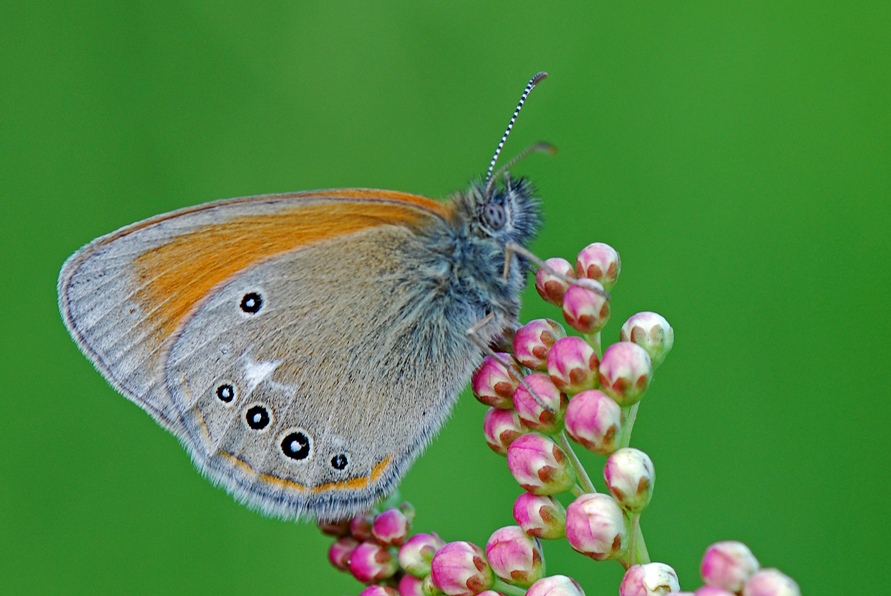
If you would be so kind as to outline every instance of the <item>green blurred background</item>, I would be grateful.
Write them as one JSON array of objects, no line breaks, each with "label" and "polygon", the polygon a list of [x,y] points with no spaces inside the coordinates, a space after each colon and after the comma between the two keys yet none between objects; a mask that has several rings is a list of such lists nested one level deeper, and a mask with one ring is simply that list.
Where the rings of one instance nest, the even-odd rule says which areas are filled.
[{"label": "green blurred background", "polygon": [[[55,280],[64,258],[90,239],[147,216],[217,198],[336,186],[381,186],[442,198],[482,173],[527,78],[540,69],[552,75],[533,94],[504,153],[509,157],[533,141],[548,140],[561,149],[557,157],[533,156],[513,170],[536,181],[548,219],[533,249],[542,256],[573,257],[589,241],[606,241],[622,252],[623,268],[605,338],[612,342],[625,318],[640,310],[660,311],[676,329],[676,345],[642,404],[632,443],[650,453],[659,473],[654,498],[642,521],[651,556],[675,566],[685,589],[696,589],[700,556],[710,543],[724,539],[745,540],[765,566],[777,566],[797,580],[806,594],[884,594],[888,535],[889,396],[881,377],[891,354],[888,317],[891,138],[891,5],[886,2],[815,2],[451,3],[109,2],[4,2],[0,11],[0,212],[2,216],[2,424],[0,434],[0,592],[55,592],[356,594],[361,585],[326,565],[327,544],[314,526],[267,519],[241,506],[196,473],[178,442],[108,386],[69,339],[56,309]],[[484,409],[467,394],[439,438],[405,478],[401,494],[418,508],[416,529],[483,544],[492,530],[512,522],[511,503],[519,492],[502,459],[487,450],[480,431]],[[576,556],[564,543],[545,544],[548,572],[573,575],[593,594],[617,594],[621,568]],[[559,315],[530,293],[523,318]],[[603,458],[582,454],[596,477]]]}]

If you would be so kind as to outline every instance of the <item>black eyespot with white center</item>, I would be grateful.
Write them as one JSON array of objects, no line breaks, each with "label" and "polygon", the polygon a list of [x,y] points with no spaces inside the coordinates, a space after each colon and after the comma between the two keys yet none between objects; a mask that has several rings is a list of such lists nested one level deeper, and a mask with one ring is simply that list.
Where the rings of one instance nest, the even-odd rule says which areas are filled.
[{"label": "black eyespot with white center", "polygon": [[505,226],[507,217],[504,207],[497,203],[489,202],[484,207],[481,216],[481,223],[490,231],[496,231],[500,230]]},{"label": "black eyespot with white center", "polygon": [[338,454],[333,456],[330,463],[333,468],[337,470],[342,470],[347,467],[348,461],[346,455],[342,454]]},{"label": "black eyespot with white center", "polygon": [[249,292],[243,296],[240,303],[240,307],[243,312],[250,314],[255,314],[260,311],[263,305],[263,298],[258,292]]},{"label": "black eyespot with white center", "polygon": [[227,404],[232,402],[235,396],[234,385],[228,384],[222,384],[216,388],[216,395],[219,400]]},{"label": "black eyespot with white center", "polygon": [[258,431],[265,429],[271,423],[271,418],[268,410],[265,406],[259,405],[254,405],[247,409],[245,416],[248,427]]},{"label": "black eyespot with white center", "polygon": [[298,461],[306,459],[310,454],[311,449],[309,437],[304,433],[300,431],[294,431],[285,435],[281,442],[282,453],[287,457]]}]

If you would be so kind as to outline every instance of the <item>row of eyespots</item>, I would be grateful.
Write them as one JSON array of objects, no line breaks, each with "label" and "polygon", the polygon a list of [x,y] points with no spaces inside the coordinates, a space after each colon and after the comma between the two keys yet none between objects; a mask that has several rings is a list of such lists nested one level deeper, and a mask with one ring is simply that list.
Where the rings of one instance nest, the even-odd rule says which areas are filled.
[{"label": "row of eyespots", "polygon": [[[299,461],[309,457],[311,450],[310,438],[303,432],[295,431],[286,435],[282,440],[280,446],[283,454],[289,458]],[[256,404],[249,407],[245,413],[245,419],[249,428],[256,431],[261,431],[271,424],[271,417],[266,405]],[[232,402],[235,397],[234,385],[226,383],[216,387],[216,395],[219,400],[227,404]],[[344,469],[347,464],[346,454],[336,454],[331,461],[332,467],[338,470]]]},{"label": "row of eyespots", "polygon": [[[297,430],[286,435],[282,440],[280,445],[282,452],[286,457],[299,461],[309,457],[311,450],[310,438],[304,433]],[[249,428],[256,431],[263,431],[271,422],[271,415],[264,405],[252,405],[245,413],[246,422]],[[251,315],[258,313],[264,304],[263,298],[259,292],[248,292],[242,298],[239,304],[240,309],[244,312]],[[231,404],[235,398],[235,388],[232,384],[226,383],[216,387],[216,397],[225,404]],[[338,471],[346,468],[348,461],[345,454],[337,454],[331,458],[331,466]]]}]

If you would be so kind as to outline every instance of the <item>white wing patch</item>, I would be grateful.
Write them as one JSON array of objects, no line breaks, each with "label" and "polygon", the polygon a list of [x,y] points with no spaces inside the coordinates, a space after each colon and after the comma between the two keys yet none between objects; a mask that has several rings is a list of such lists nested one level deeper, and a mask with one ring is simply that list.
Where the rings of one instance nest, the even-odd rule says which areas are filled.
[{"label": "white wing patch", "polygon": [[252,393],[257,386],[271,375],[280,364],[280,361],[261,361],[255,362],[251,361],[249,357],[245,356],[244,360],[245,378],[247,385],[247,394]]}]

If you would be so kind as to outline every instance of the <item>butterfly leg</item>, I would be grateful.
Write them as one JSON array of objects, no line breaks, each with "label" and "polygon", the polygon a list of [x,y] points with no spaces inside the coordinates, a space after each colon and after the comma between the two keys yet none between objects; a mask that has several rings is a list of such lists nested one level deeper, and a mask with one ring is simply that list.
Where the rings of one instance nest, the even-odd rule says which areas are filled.
[{"label": "butterfly leg", "polygon": [[[491,357],[500,363],[508,370],[513,364],[494,351],[489,344],[485,342],[478,332],[494,319],[494,313],[489,313],[482,319],[473,324],[466,332],[469,339],[482,351],[484,355]],[[551,414],[555,413],[554,409],[543,401],[525,380],[522,376],[518,381],[529,393],[538,405]]]},{"label": "butterfly leg", "polygon": [[505,263],[502,277],[506,280],[510,269],[511,256],[515,253],[527,259],[551,275],[571,285],[576,285],[591,290],[609,300],[610,294],[604,290],[599,283],[592,283],[593,280],[573,278],[558,272],[549,266],[545,262],[523,246],[513,242],[508,242],[505,246]]}]

